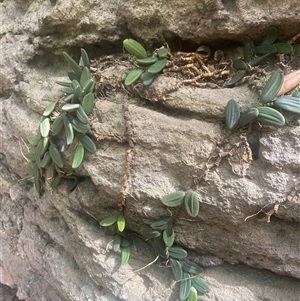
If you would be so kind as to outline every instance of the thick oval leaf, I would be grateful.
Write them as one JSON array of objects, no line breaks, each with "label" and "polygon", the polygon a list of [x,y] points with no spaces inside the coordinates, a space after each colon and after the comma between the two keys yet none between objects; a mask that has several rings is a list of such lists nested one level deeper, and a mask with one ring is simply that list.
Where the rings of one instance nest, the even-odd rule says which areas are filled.
[{"label": "thick oval leaf", "polygon": [[128,240],[126,238],[122,237],[121,240],[121,247],[128,247],[130,245]]},{"label": "thick oval leaf", "polygon": [[168,49],[164,47],[159,49],[158,49],[157,53],[158,57],[162,58],[166,58],[168,54]]},{"label": "thick oval leaf", "polygon": [[264,104],[269,102],[273,100],[277,95],[283,83],[284,79],[284,75],[281,69],[278,69],[272,73],[269,79],[263,89],[260,98],[260,102]]},{"label": "thick oval leaf", "polygon": [[71,112],[76,111],[79,107],[81,105],[77,104],[67,104],[63,106],[62,105],[62,110],[67,112]]},{"label": "thick oval leaf", "polygon": [[49,153],[51,157],[51,158],[56,165],[61,168],[63,167],[63,160],[58,150],[55,145],[51,144],[50,143],[49,149]]},{"label": "thick oval leaf", "polygon": [[185,194],[183,191],[177,191],[179,192],[174,192],[167,195],[163,197],[161,201],[162,201],[163,204],[169,207],[175,207],[180,206],[183,202]]},{"label": "thick oval leaf", "polygon": [[81,69],[79,65],[75,62],[73,58],[72,58],[65,52],[63,52],[63,54],[69,65],[78,76],[82,75],[81,74]]},{"label": "thick oval leaf", "polygon": [[161,234],[162,233],[158,231],[153,229],[150,227],[144,227],[140,230],[140,234],[146,238],[148,239],[151,238],[155,238],[160,236]]},{"label": "thick oval leaf", "polygon": [[250,66],[252,66],[253,67],[258,65],[268,57],[270,56],[270,53],[267,53],[261,56],[256,58],[250,62]]},{"label": "thick oval leaf", "polygon": [[262,41],[260,45],[272,45],[276,40],[278,35],[278,31],[276,27],[272,26],[268,29],[267,35],[263,41]]},{"label": "thick oval leaf", "polygon": [[132,70],[127,76],[125,80],[125,85],[128,86],[132,84],[142,75],[145,70],[140,68],[135,68],[137,69]]},{"label": "thick oval leaf", "polygon": [[270,53],[273,54],[277,52],[277,50],[275,46],[273,45],[259,45],[255,47],[254,48],[254,52],[258,54],[266,54]]},{"label": "thick oval leaf", "polygon": [[88,133],[91,129],[89,125],[89,124],[86,123],[82,123],[78,118],[74,118],[73,120],[72,118],[72,125],[74,129],[75,130],[80,133],[84,133],[82,134]]},{"label": "thick oval leaf", "polygon": [[277,53],[282,54],[289,54],[293,52],[293,46],[287,43],[277,43],[273,45],[276,47]]},{"label": "thick oval leaf", "polygon": [[74,91],[72,95],[73,95],[71,102],[73,104],[78,104],[79,102],[79,98],[81,91],[81,87],[77,80],[73,80],[72,82],[73,88]]},{"label": "thick oval leaf", "polygon": [[187,255],[187,251],[182,248],[178,246],[171,246],[171,248],[170,246],[168,250],[169,252],[169,256],[176,259],[182,259],[186,257]]},{"label": "thick oval leaf", "polygon": [[165,244],[167,247],[171,247],[173,245],[174,241],[175,234],[173,228],[169,228],[171,229],[164,230],[163,233],[163,240]]},{"label": "thick oval leaf", "polygon": [[49,163],[50,165],[51,160],[51,156],[50,156],[49,152],[46,152],[44,155],[44,156],[40,164],[40,167],[45,168]]},{"label": "thick oval leaf", "polygon": [[198,215],[199,211],[199,201],[198,196],[194,191],[190,190],[191,191],[188,191],[184,199],[184,202],[185,208],[187,212],[191,217],[195,217]]},{"label": "thick oval leaf", "polygon": [[157,57],[155,56],[151,56],[153,57],[149,57],[142,59],[137,59],[136,62],[141,66],[147,66],[151,65],[157,61]]},{"label": "thick oval leaf", "polygon": [[88,94],[84,96],[82,103],[82,107],[85,113],[88,115],[92,112],[93,108],[94,108],[95,98],[93,93],[88,93]]},{"label": "thick oval leaf", "polygon": [[240,111],[239,107],[237,103],[234,99],[232,99],[228,101],[228,102],[225,109],[225,119],[227,128],[229,131],[233,131],[238,125],[240,116]]},{"label": "thick oval leaf", "polygon": [[171,226],[172,220],[171,218],[162,218],[156,221],[151,223],[150,226],[152,229],[157,230],[165,230],[169,228]]},{"label": "thick oval leaf", "polygon": [[100,220],[100,225],[104,227],[110,226],[116,223],[118,218],[118,215],[112,215],[106,218],[101,221]]},{"label": "thick oval leaf", "polygon": [[90,94],[93,90],[95,83],[93,79],[89,79],[85,84],[81,91],[79,98],[80,101],[82,101],[86,94],[87,95],[89,92]]},{"label": "thick oval leaf", "polygon": [[63,119],[66,135],[66,142],[68,145],[72,144],[72,143],[74,139],[74,133],[72,124],[66,115],[63,115]]},{"label": "thick oval leaf", "polygon": [[147,58],[147,53],[145,49],[140,43],[135,40],[131,39],[126,39],[123,41],[123,45],[126,50],[132,55],[139,59]]},{"label": "thick oval leaf", "polygon": [[119,251],[121,244],[121,239],[122,237],[118,234],[116,234],[114,241],[113,249],[115,252]]},{"label": "thick oval leaf", "polygon": [[57,117],[54,121],[52,125],[52,135],[55,136],[59,134],[62,130],[64,125],[63,118],[63,116],[61,115]]},{"label": "thick oval leaf", "polygon": [[209,290],[209,288],[207,284],[204,280],[197,276],[191,279],[192,283],[192,286],[195,287],[196,290],[201,294],[206,294]]},{"label": "thick oval leaf", "polygon": [[30,135],[32,136],[28,136],[27,139],[30,144],[34,146],[38,145],[39,141],[40,143],[41,137],[40,135]]},{"label": "thick oval leaf", "polygon": [[246,125],[252,121],[258,116],[259,112],[257,109],[258,108],[250,108],[241,114],[239,121],[239,126],[244,126]]},{"label": "thick oval leaf", "polygon": [[232,61],[233,67],[234,68],[237,70],[246,70],[248,69],[248,65],[246,64],[244,60],[236,59]]},{"label": "thick oval leaf", "polygon": [[123,265],[127,263],[130,257],[130,248],[128,247],[122,247],[121,250],[121,264]]},{"label": "thick oval leaf", "polygon": [[192,286],[190,290],[189,296],[188,297],[188,301],[197,301],[198,299],[198,297],[197,290]]},{"label": "thick oval leaf", "polygon": [[155,78],[155,76],[157,75],[153,74],[150,73],[146,70],[142,76],[143,85],[147,86],[151,84]]},{"label": "thick oval leaf", "polygon": [[87,124],[89,123],[89,119],[81,105],[80,105],[77,111],[76,110],[76,114],[78,118],[82,123]]},{"label": "thick oval leaf", "polygon": [[47,117],[43,117],[41,122],[40,125],[40,132],[42,136],[43,137],[47,137],[49,133],[50,129],[50,119]]},{"label": "thick oval leaf", "polygon": [[96,146],[92,139],[85,134],[79,134],[79,139],[80,141],[87,151],[91,153],[95,153],[96,151]]},{"label": "thick oval leaf", "polygon": [[183,272],[182,268],[181,263],[180,261],[172,258],[170,258],[170,263],[172,272],[175,279],[177,281],[181,280],[183,277]]},{"label": "thick oval leaf", "polygon": [[83,88],[85,84],[90,78],[90,72],[88,67],[84,67],[82,70],[81,76],[80,79],[80,84],[82,88]]},{"label": "thick oval leaf", "polygon": [[74,156],[72,164],[72,168],[78,168],[81,164],[83,160],[84,154],[84,148],[82,144],[78,144],[76,147]]},{"label": "thick oval leaf", "polygon": [[185,259],[181,261],[182,269],[186,272],[192,274],[198,274],[202,272],[203,270],[200,266],[195,263]]},{"label": "thick oval leaf", "polygon": [[62,177],[58,175],[54,177],[51,182],[50,185],[52,188],[56,188],[61,182],[62,181]]},{"label": "thick oval leaf", "polygon": [[124,216],[120,214],[119,216],[118,214],[117,223],[118,231],[123,232],[125,228],[126,222],[125,218]]},{"label": "thick oval leaf", "polygon": [[156,74],[162,71],[164,67],[165,67],[167,63],[167,59],[165,58],[158,58],[158,59],[152,66],[147,69],[148,73],[155,74]]},{"label": "thick oval leaf", "polygon": [[158,255],[165,259],[167,259],[169,256],[167,248],[162,238],[160,237],[158,237],[154,239],[153,246],[154,252]]},{"label": "thick oval leaf", "polygon": [[81,49],[81,59],[83,63],[84,66],[90,68],[90,60],[86,51],[82,48]]},{"label": "thick oval leaf", "polygon": [[226,86],[231,87],[239,81],[247,74],[247,70],[241,70],[237,72],[226,84]]},{"label": "thick oval leaf", "polygon": [[257,120],[264,124],[276,127],[282,127],[285,123],[285,119],[283,115],[281,113],[274,109],[269,107],[257,107],[258,111],[259,111],[259,115],[257,116]]},{"label": "thick oval leaf", "polygon": [[55,108],[56,104],[56,102],[50,102],[43,113],[43,116],[47,116],[46,117],[51,115],[51,114]]},{"label": "thick oval leaf", "polygon": [[183,279],[185,279],[181,281],[180,284],[179,296],[181,301],[183,301],[187,299],[189,295],[191,287],[191,279],[189,274],[184,272],[183,275]]},{"label": "thick oval leaf", "polygon": [[288,111],[293,113],[300,114],[300,97],[290,96],[282,96],[278,98],[277,98],[274,103],[275,107]]}]

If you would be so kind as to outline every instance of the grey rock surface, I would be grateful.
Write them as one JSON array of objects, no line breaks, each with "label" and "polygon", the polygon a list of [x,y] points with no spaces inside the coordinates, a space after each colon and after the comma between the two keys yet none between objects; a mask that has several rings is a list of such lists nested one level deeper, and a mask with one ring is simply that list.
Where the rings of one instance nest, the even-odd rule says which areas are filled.
[{"label": "grey rock surface", "polygon": [[[62,98],[60,88],[54,81],[66,79],[66,65],[62,57],[62,51],[67,51],[78,60],[80,47],[84,47],[94,59],[113,53],[120,58],[123,38],[134,37],[151,49],[165,41],[178,46],[178,40],[189,50],[194,51],[197,46],[208,43],[213,47],[241,40],[242,35],[247,34],[256,42],[262,40],[269,26],[274,25],[279,28],[279,39],[288,40],[300,30],[300,7],[297,0],[292,0],[276,5],[271,1],[182,1],[157,1],[153,3],[142,1],[14,1],[2,0],[0,4],[1,18],[0,99],[1,103],[0,150],[1,205],[0,210],[0,271],[1,293],[0,300],[52,301],[95,300],[108,301],[131,300],[178,300],[178,285],[174,283],[170,270],[155,263],[143,269],[152,259],[150,247],[135,233],[130,236],[132,255],[128,265],[120,266],[120,255],[112,251],[112,240],[99,225],[98,221],[116,212],[128,167],[128,125],[132,131],[134,144],[126,193],[125,215],[129,229],[136,231],[169,213],[160,201],[165,194],[194,187],[199,195],[201,211],[195,220],[191,220],[181,211],[175,224],[176,242],[189,250],[189,259],[205,267],[202,277],[210,284],[210,292],[198,299],[204,301],[283,300],[298,301],[300,293],[300,195],[300,136],[299,117],[287,114],[287,126],[277,130],[255,129],[250,133],[237,131],[227,138],[224,129],[224,108],[231,97],[237,100],[242,110],[257,104],[258,95],[243,84],[236,88],[209,89],[183,86],[169,94],[169,89],[179,84],[179,80],[161,75],[149,89],[139,91],[144,98],[122,87],[123,80],[131,67],[123,58],[115,64],[98,63],[97,77],[99,81],[98,97],[92,116],[92,132],[97,145],[97,153],[88,155],[78,172],[84,179],[73,192],[68,192],[71,184],[67,181],[53,191],[46,182],[44,196],[37,198],[27,178],[27,163],[24,155],[27,151],[27,137],[36,131],[43,111],[49,102]],[[278,204],[277,212],[272,215],[269,224],[261,220]],[[254,160],[249,160],[248,141],[253,150]],[[65,156],[66,165],[70,166],[72,158],[71,152]],[[299,57],[295,54],[293,64],[299,66]],[[13,288],[9,293],[6,286]]]}]

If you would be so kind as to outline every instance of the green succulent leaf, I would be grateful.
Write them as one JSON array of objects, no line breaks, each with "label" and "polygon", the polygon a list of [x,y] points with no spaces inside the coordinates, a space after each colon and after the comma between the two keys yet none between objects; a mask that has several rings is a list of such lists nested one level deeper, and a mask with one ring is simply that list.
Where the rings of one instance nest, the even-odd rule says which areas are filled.
[{"label": "green succulent leaf", "polygon": [[159,49],[158,48],[157,54],[159,58],[166,58],[168,54],[168,49],[164,47]]},{"label": "green succulent leaf", "polygon": [[38,145],[39,141],[41,140],[41,136],[39,135],[30,135],[32,136],[28,136],[27,139],[30,144],[34,146]]},{"label": "green succulent leaf", "polygon": [[56,104],[56,102],[50,102],[43,113],[43,116],[47,117],[48,115],[49,117],[55,108]]},{"label": "green succulent leaf", "polygon": [[132,39],[126,39],[123,41],[123,45],[126,50],[132,55],[139,59],[142,59],[147,57],[147,53],[144,47],[138,42]]},{"label": "green succulent leaf", "polygon": [[282,54],[289,54],[293,52],[293,46],[287,43],[278,43],[274,44],[274,45],[277,51],[277,53]]},{"label": "green succulent leaf", "polygon": [[300,97],[290,96],[282,96],[278,98],[277,98],[274,103],[275,107],[287,111],[298,114],[300,114]]},{"label": "green succulent leaf", "polygon": [[206,294],[209,290],[209,288],[207,284],[204,280],[197,276],[191,279],[192,285],[200,294]]},{"label": "green succulent leaf", "polygon": [[284,75],[281,69],[278,68],[277,70],[273,72],[263,89],[260,98],[260,102],[264,104],[269,102],[273,100],[277,95],[283,83],[284,77]]},{"label": "green succulent leaf", "polygon": [[114,241],[113,249],[115,252],[119,251],[119,250],[121,246],[121,239],[122,237],[118,234],[116,234]]},{"label": "green succulent leaf", "polygon": [[189,274],[185,272],[183,274],[183,279],[180,283],[179,297],[181,301],[183,301],[187,299],[189,295],[191,288],[191,279]]},{"label": "green succulent leaf", "polygon": [[198,299],[198,297],[197,290],[192,286],[189,293],[188,300],[189,301],[197,301]]},{"label": "green succulent leaf", "polygon": [[51,158],[56,165],[61,168],[63,167],[63,160],[58,150],[55,145],[51,144],[50,143],[49,149],[49,153],[51,157]]},{"label": "green succulent leaf", "polygon": [[162,218],[156,221],[151,223],[150,227],[155,230],[164,230],[168,229],[171,225],[172,223],[172,219],[170,218]]},{"label": "green succulent leaf", "polygon": [[259,111],[259,115],[257,116],[257,120],[264,124],[276,127],[282,127],[285,123],[285,119],[283,115],[281,113],[274,109],[270,107],[257,107],[258,111]]},{"label": "green succulent leaf", "polygon": [[184,200],[185,194],[183,191],[177,191],[179,192],[174,192],[167,195],[162,198],[162,200],[161,200],[164,205],[170,207],[176,207],[182,205]]},{"label": "green succulent leaf", "polygon": [[190,190],[191,191],[188,191],[184,199],[184,202],[185,208],[187,212],[191,217],[195,217],[198,215],[200,206],[199,205],[199,201],[198,196],[194,191]]},{"label": "green succulent leaf", "polygon": [[241,114],[239,121],[239,126],[244,126],[246,125],[252,121],[258,116],[259,112],[257,109],[258,108],[250,108]]},{"label": "green succulent leaf", "polygon": [[120,214],[119,216],[118,214],[117,223],[118,231],[123,232],[125,228],[126,222],[125,218],[124,216]]},{"label": "green succulent leaf", "polygon": [[93,90],[93,86],[94,88],[95,83],[93,79],[88,79],[90,80],[87,80],[82,89],[80,94],[79,99],[80,100],[82,101],[87,94],[92,92]]},{"label": "green succulent leaf", "polygon": [[62,106],[62,110],[66,112],[73,112],[77,110],[78,109],[80,105],[78,104],[64,104],[66,105]]},{"label": "green succulent leaf", "polygon": [[191,274],[198,274],[202,272],[203,272],[203,270],[200,266],[193,262],[185,259],[186,260],[182,260],[181,263],[183,271],[184,271]]},{"label": "green succulent leaf", "polygon": [[135,68],[137,69],[132,70],[127,76],[125,80],[125,85],[128,86],[132,84],[137,80],[138,80],[141,75],[142,75],[145,70],[140,68]]},{"label": "green succulent leaf", "polygon": [[272,26],[268,29],[268,31],[267,35],[260,45],[272,45],[276,40],[278,35],[278,31],[276,27]]},{"label": "green succulent leaf", "polygon": [[77,111],[76,110],[76,114],[78,118],[81,122],[85,124],[89,124],[89,119],[87,115],[81,105],[80,105]]},{"label": "green succulent leaf", "polygon": [[49,133],[50,129],[50,119],[47,117],[43,117],[41,122],[40,125],[40,132],[42,136],[43,137],[47,137]]},{"label": "green succulent leaf", "polygon": [[128,247],[122,247],[121,250],[121,264],[123,265],[127,263],[130,257],[130,248]]},{"label": "green succulent leaf", "polygon": [[232,99],[228,101],[228,102],[225,109],[225,119],[227,128],[229,131],[233,131],[238,125],[240,116],[240,111],[239,107],[237,103],[234,99]]},{"label": "green succulent leaf", "polygon": [[161,234],[161,232],[153,229],[150,227],[143,227],[140,231],[141,235],[148,239],[151,238],[155,238],[160,236]]},{"label": "green succulent leaf", "polygon": [[121,242],[121,247],[128,247],[130,245],[128,240],[126,238],[122,237]]},{"label": "green succulent leaf", "polygon": [[49,163],[50,165],[51,160],[51,156],[50,156],[49,152],[46,152],[44,155],[44,156],[40,164],[40,167],[45,168]]},{"label": "green succulent leaf", "polygon": [[183,272],[182,268],[181,263],[180,261],[176,259],[170,258],[169,261],[170,259],[170,264],[173,275],[176,281],[178,281],[182,279],[183,277]]},{"label": "green succulent leaf", "polygon": [[174,245],[170,247],[169,246],[168,252],[169,250],[169,256],[176,259],[182,259],[186,257],[187,257],[187,251],[182,248],[178,246],[174,246]]},{"label": "green succulent leaf", "polygon": [[233,69],[234,68],[237,70],[248,70],[248,66],[245,62],[244,60],[236,59],[232,61],[233,65]]},{"label": "green succulent leaf", "polygon": [[70,95],[74,93],[74,91],[73,87],[66,87],[60,90],[62,91],[62,92],[67,94]]},{"label": "green succulent leaf", "polygon": [[72,168],[74,169],[78,168],[81,164],[83,160],[84,154],[84,148],[82,144],[77,144],[76,149],[75,147],[75,152],[72,164]]},{"label": "green succulent leaf", "polygon": [[69,71],[68,74],[69,79],[72,81],[73,80],[78,80],[76,81],[80,82],[80,77],[81,73],[80,75],[76,74],[74,71]]},{"label": "green succulent leaf", "polygon": [[80,80],[80,84],[82,88],[84,87],[86,82],[90,79],[90,72],[88,67],[84,67],[81,74]]},{"label": "green succulent leaf", "polygon": [[54,121],[52,125],[52,135],[55,136],[59,134],[62,130],[64,125],[63,119],[63,115],[61,115],[57,117]]},{"label": "green succulent leaf", "polygon": [[94,94],[92,93],[88,93],[88,94],[84,96],[82,103],[82,107],[84,111],[87,114],[85,115],[89,115],[92,111],[94,107],[95,99]]},{"label": "green succulent leaf", "polygon": [[163,240],[165,244],[167,247],[171,247],[172,246],[174,242],[175,234],[173,228],[169,228],[171,229],[164,230],[163,233]]},{"label": "green succulent leaf", "polygon": [[72,83],[69,82],[57,81],[55,83],[62,86],[67,87],[72,87]]},{"label": "green succulent leaf", "polygon": [[168,249],[165,244],[162,238],[160,237],[158,237],[154,239],[153,244],[153,248],[155,253],[161,257],[165,259],[169,258]]},{"label": "green succulent leaf", "polygon": [[149,73],[147,70],[146,70],[142,76],[143,85],[146,86],[150,85],[153,81],[154,80],[156,75],[154,74]]},{"label": "green succulent leaf", "polygon": [[259,57],[258,57],[250,62],[250,66],[252,66],[253,67],[258,65],[268,57],[270,56],[270,53],[267,53],[263,55]]},{"label": "green succulent leaf", "polygon": [[112,215],[106,218],[101,221],[100,220],[100,225],[104,227],[107,227],[112,225],[116,223],[118,219],[118,215]]},{"label": "green succulent leaf", "polygon": [[79,140],[88,152],[93,153],[97,152],[96,151],[96,146],[92,139],[85,134],[79,134]]},{"label": "green succulent leaf", "polygon": [[255,47],[254,48],[254,52],[258,54],[266,54],[270,53],[273,54],[277,52],[277,50],[275,46],[274,45],[262,44],[260,45],[259,45]]},{"label": "green succulent leaf", "polygon": [[66,102],[67,103],[71,103],[73,101],[74,95],[75,94],[71,94],[67,96],[64,98],[65,103]]},{"label": "green succulent leaf", "polygon": [[72,58],[65,52],[63,52],[63,54],[65,58],[69,65],[76,74],[76,75],[80,76],[81,74],[81,69],[79,65],[75,62],[73,58]]},{"label": "green succulent leaf", "polygon": [[86,51],[82,48],[81,49],[81,58],[84,66],[88,68],[90,68],[90,60],[88,55]]},{"label": "green succulent leaf", "polygon": [[241,70],[237,72],[226,84],[226,86],[231,87],[233,86],[238,82],[247,74],[247,70]]},{"label": "green succulent leaf", "polygon": [[75,130],[79,133],[84,133],[84,134],[89,132],[91,129],[89,125],[90,124],[82,123],[78,118],[74,118],[73,120],[72,118],[72,125],[74,129]]},{"label": "green succulent leaf", "polygon": [[81,91],[81,87],[78,81],[77,80],[73,80],[72,83],[73,88],[74,92],[72,95],[73,95],[71,102],[73,104],[78,104],[79,100],[79,98]]},{"label": "green succulent leaf", "polygon": [[143,66],[147,66],[151,65],[156,62],[158,58],[155,56],[151,56],[153,57],[149,57],[142,59],[137,59],[136,61],[139,65],[143,67]]},{"label": "green succulent leaf", "polygon": [[244,61],[247,62],[248,62],[251,52],[253,48],[251,46],[250,42],[246,42],[245,46],[244,47]]},{"label": "green succulent leaf", "polygon": [[68,145],[71,145],[73,143],[74,137],[74,133],[72,124],[69,119],[66,115],[63,115],[63,119],[66,135],[66,141]]},{"label": "green succulent leaf", "polygon": [[152,74],[156,74],[162,71],[164,67],[165,67],[167,63],[167,59],[165,58],[158,58],[158,59],[154,64],[149,67],[147,71]]}]

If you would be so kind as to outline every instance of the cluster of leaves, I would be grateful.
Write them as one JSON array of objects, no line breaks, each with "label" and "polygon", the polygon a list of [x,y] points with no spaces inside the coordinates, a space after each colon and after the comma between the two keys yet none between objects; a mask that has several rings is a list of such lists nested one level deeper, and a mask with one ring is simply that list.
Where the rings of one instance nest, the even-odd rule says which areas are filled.
[{"label": "cluster of leaves", "polygon": [[127,263],[130,257],[130,247],[129,240],[125,232],[124,232],[126,225],[126,221],[123,215],[122,214],[118,214],[107,217],[100,222],[100,225],[107,228],[107,234],[110,235],[114,236],[114,242],[113,249],[116,253],[117,252],[121,251],[121,263],[122,265]]},{"label": "cluster of leaves", "polygon": [[237,102],[233,99],[229,100],[225,109],[225,115],[227,130],[231,132],[239,126],[244,126],[253,121],[256,120],[263,124],[281,128],[285,123],[285,118],[279,110],[282,110],[298,114],[300,114],[300,91],[295,92],[291,95],[286,95],[276,98],[277,95],[282,86],[284,79],[283,73],[279,68],[273,72],[263,89],[259,99],[260,103],[257,107],[250,108],[241,114]]},{"label": "cluster of leaves", "polygon": [[125,80],[125,85],[128,86],[136,82],[141,76],[142,81],[145,86],[150,85],[153,81],[156,75],[163,70],[167,63],[167,58],[168,52],[167,48],[163,47],[157,50],[156,55],[148,57],[147,53],[144,47],[138,42],[132,39],[124,39],[123,44],[124,48],[134,57],[133,62],[136,68],[130,72],[127,76]]},{"label": "cluster of leaves", "polygon": [[[82,48],[80,61],[78,65],[68,54],[64,52],[64,56],[72,70],[67,73],[71,82],[63,82],[59,81],[56,83],[64,87],[62,91],[67,94],[64,100],[66,104],[62,105],[58,102],[51,102],[44,111],[36,135],[32,135],[28,137],[30,148],[29,152],[25,155],[29,161],[28,171],[33,180],[34,186],[39,197],[42,194],[46,171],[48,171],[47,177],[52,178],[51,187],[56,187],[61,182],[62,178],[60,170],[64,165],[62,153],[68,150],[75,140],[76,144],[72,165],[73,169],[78,168],[83,161],[85,149],[92,154],[96,151],[96,147],[93,141],[87,134],[90,130],[88,114],[90,114],[94,106],[95,99],[93,93],[95,83],[91,77],[90,70],[90,61],[85,50]],[[64,141],[59,151],[56,137],[64,131],[65,136]],[[77,179],[75,178],[73,190],[77,183]]]},{"label": "cluster of leaves", "polygon": [[[255,46],[253,42],[249,37],[245,37],[244,55],[244,59],[236,59],[232,61],[233,68],[237,70],[237,73],[225,84],[230,87],[233,86],[238,82],[250,72],[252,68],[258,65],[265,59],[272,54],[289,54],[293,52],[293,48],[290,44],[286,43],[275,43],[278,35],[278,31],[276,27],[273,26],[269,28],[267,35],[263,41],[259,45]],[[258,55],[262,55],[253,59],[252,58],[253,54]]]},{"label": "cluster of leaves", "polygon": [[[149,226],[142,228],[140,232],[143,237],[151,244],[154,256],[158,256],[164,260],[169,260],[173,275],[176,281],[180,282],[179,298],[182,300],[196,301],[198,293],[200,294],[204,294],[208,292],[208,286],[205,281],[198,276],[197,275],[202,272],[202,268],[196,264],[186,259],[187,255],[187,251],[178,245],[174,244],[175,234],[173,227],[173,223],[174,219],[171,217],[166,217],[153,222]],[[194,191],[190,190],[187,193],[180,191],[169,194],[162,198],[162,203],[167,206],[172,208],[184,205],[187,214],[192,217],[196,217],[199,212],[199,201],[198,196]]]}]

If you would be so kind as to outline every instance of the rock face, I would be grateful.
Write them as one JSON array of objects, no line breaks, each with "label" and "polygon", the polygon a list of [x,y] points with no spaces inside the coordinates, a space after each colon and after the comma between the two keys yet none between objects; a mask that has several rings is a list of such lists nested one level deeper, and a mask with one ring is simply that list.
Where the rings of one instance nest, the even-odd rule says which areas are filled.
[{"label": "rock face", "polygon": [[[232,40],[236,42],[246,33],[256,41],[261,40],[270,24],[279,27],[279,39],[287,40],[298,33],[300,24],[300,7],[297,0],[286,1],[277,7],[270,1],[187,1],[158,1],[154,4],[146,1],[4,1],[0,3],[3,20],[1,27],[1,144],[1,234],[0,289],[7,300],[45,300],[58,301],[81,300],[178,300],[178,286],[173,283],[170,270],[155,264],[136,272],[153,260],[149,245],[136,234],[130,236],[132,254],[128,265],[120,266],[120,255],[111,251],[111,239],[99,225],[98,221],[116,212],[125,175],[127,174],[125,215],[129,229],[137,233],[144,226],[171,213],[159,202],[164,195],[177,190],[195,189],[199,195],[201,209],[199,215],[191,221],[182,211],[175,223],[176,242],[189,250],[189,259],[208,268],[201,274],[210,286],[210,292],[200,299],[204,301],[219,300],[298,300],[300,271],[300,195],[300,130],[298,117],[292,114],[287,116],[287,126],[275,130],[254,129],[251,133],[237,131],[227,138],[224,129],[224,107],[229,99],[235,98],[243,110],[257,104],[258,95],[243,85],[232,89],[208,89],[183,86],[171,93],[166,93],[179,81],[160,75],[156,84],[140,93],[144,98],[122,89],[121,84],[129,70],[129,63],[123,59],[102,63],[98,59],[112,53],[120,57],[123,38],[134,37],[150,48],[166,40],[171,46],[180,42],[188,49],[201,44],[226,45]],[[66,51],[78,59],[80,47],[84,47],[91,56],[97,60],[98,98],[92,116],[93,135],[97,142],[97,152],[87,156],[78,173],[84,179],[73,192],[69,191],[70,183],[65,182],[54,190],[45,184],[45,193],[38,199],[27,179],[26,138],[36,131],[42,113],[49,102],[60,99],[61,91],[55,80],[66,80],[66,66],[61,54]],[[129,129],[133,143],[131,163],[128,167]],[[299,56],[295,53],[291,63],[299,67]],[[249,156],[249,146],[252,150],[254,161]],[[66,162],[71,162],[67,155]]]}]

